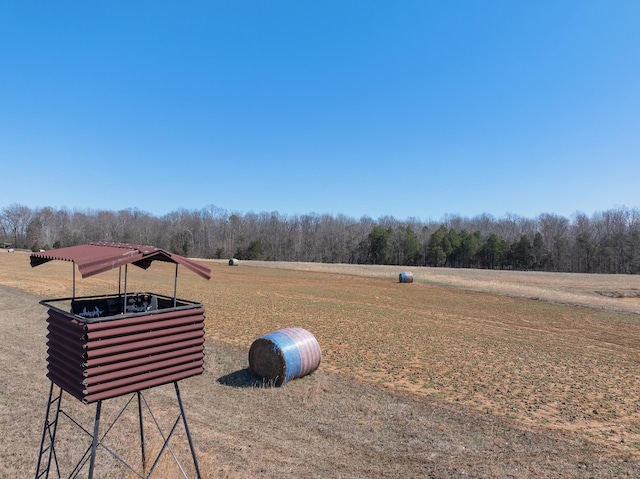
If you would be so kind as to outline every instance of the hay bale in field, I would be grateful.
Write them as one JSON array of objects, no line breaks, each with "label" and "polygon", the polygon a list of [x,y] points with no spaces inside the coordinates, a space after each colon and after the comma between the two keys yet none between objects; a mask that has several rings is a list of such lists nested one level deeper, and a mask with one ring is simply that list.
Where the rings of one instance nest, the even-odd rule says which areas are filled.
[{"label": "hay bale in field", "polygon": [[254,341],[249,350],[249,370],[255,375],[269,381],[273,381],[276,386],[280,386],[285,382],[311,373],[319,367],[322,355],[320,346],[314,336],[304,328],[286,328],[265,335]]},{"label": "hay bale in field", "polygon": [[412,272],[403,272],[399,274],[399,282],[402,283],[412,283],[413,281],[413,276]]},{"label": "hay bale in field", "polygon": [[229,266],[235,266],[239,265],[239,260],[235,258],[233,258],[229,260]]}]

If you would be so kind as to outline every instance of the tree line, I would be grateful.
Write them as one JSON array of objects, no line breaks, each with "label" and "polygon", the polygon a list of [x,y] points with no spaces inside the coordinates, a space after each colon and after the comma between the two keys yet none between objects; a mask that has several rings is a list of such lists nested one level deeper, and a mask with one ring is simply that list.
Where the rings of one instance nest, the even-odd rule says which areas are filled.
[{"label": "tree line", "polygon": [[478,268],[593,273],[640,274],[640,209],[621,206],[589,216],[579,212],[567,218],[546,212],[533,219],[511,214],[498,218],[485,214],[470,218],[449,214],[439,221],[399,220],[387,215],[376,220],[366,216],[357,220],[343,215],[309,214],[287,216],[274,212],[230,213],[213,205],[199,210],[179,209],[163,216],[155,216],[135,208],[118,211],[53,209],[49,207],[32,209],[21,204],[12,204],[0,210],[0,234],[5,245],[34,250],[56,248],[96,241],[106,241],[153,245],[185,256],[224,259],[234,258],[274,261],[311,262]]}]

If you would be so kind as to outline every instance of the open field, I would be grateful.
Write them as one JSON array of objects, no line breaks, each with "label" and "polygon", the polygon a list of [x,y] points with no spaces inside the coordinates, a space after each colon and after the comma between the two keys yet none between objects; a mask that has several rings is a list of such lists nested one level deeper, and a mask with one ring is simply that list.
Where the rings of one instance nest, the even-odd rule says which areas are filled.
[{"label": "open field", "polygon": [[[248,262],[230,268],[225,261],[209,261],[213,275],[209,283],[181,269],[177,296],[204,302],[207,313],[207,370],[204,375],[184,381],[183,394],[205,477],[640,477],[640,277],[412,268],[414,284],[398,284],[398,273],[407,268]],[[71,296],[71,263],[54,262],[31,269],[27,253],[0,253],[0,355],[2,359],[0,421],[4,435],[0,449],[0,477],[30,477],[33,473],[47,393],[44,310],[38,299]],[[286,326],[300,326],[314,333],[324,351],[320,371],[276,389],[259,387],[246,371],[248,347],[260,335]],[[129,289],[173,295],[173,266],[154,264],[147,272],[131,267]],[[117,291],[117,271],[84,280],[77,278],[77,296]],[[163,405],[168,403],[171,392],[158,387],[148,394]]]}]

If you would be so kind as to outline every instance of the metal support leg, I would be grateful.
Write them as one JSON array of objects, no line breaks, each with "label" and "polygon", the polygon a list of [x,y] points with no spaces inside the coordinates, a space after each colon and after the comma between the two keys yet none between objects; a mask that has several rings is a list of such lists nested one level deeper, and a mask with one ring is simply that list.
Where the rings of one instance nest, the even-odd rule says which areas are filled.
[{"label": "metal support leg", "polygon": [[[41,440],[40,449],[36,470],[35,477],[37,479],[44,477],[48,479],[52,458],[55,463],[59,474],[59,469],[55,452],[55,440],[61,403],[62,390],[61,387],[58,394],[54,399],[54,383],[51,382],[50,390]],[[56,409],[52,420],[50,419],[51,409],[53,405]],[[47,456],[43,463],[43,456]]]},{"label": "metal support leg", "polygon": [[146,461],[145,446],[145,442],[143,422],[142,399],[140,390],[137,393],[138,408],[140,433],[141,451],[141,455],[143,472],[147,471],[146,470]]},{"label": "metal support leg", "polygon": [[[110,420],[100,435],[100,428],[102,401],[98,401],[96,405],[93,432],[81,425],[77,420],[61,409],[62,388],[56,397],[53,382],[50,391],[42,437],[35,479],[48,479],[51,466],[53,461],[59,479],[62,477],[55,449],[56,432],[59,418],[63,416],[88,436],[91,437],[91,442],[71,473],[68,477],[76,477],[89,461],[88,479],[93,479],[96,462],[97,450],[100,448],[110,454],[135,475],[141,478],[149,478],[153,473],[162,455],[166,450],[170,453],[186,479],[187,475],[171,447],[170,442],[178,426],[182,420],[188,441],[197,478],[202,479],[194,445],[188,425],[186,415],[179,388],[178,382],[173,383],[180,412],[166,435],[141,391],[133,394],[114,419]],[[143,471],[139,473],[121,457],[105,442],[109,433],[133,401],[136,396],[138,400],[138,409]],[[148,468],[146,453],[146,447],[143,414],[143,403],[148,413],[150,418],[164,442],[153,462]]]},{"label": "metal support leg", "polygon": [[177,398],[179,405],[184,426],[188,441],[192,456],[197,476],[198,479],[201,479],[201,475],[191,435],[188,426],[186,416],[179,389],[178,382],[174,382],[176,393]]},{"label": "metal support leg", "polygon": [[91,451],[90,464],[89,468],[88,479],[93,479],[93,474],[95,463],[96,452],[99,441],[98,435],[99,431],[100,416],[101,410],[102,401],[101,400],[97,402],[96,410],[96,414],[94,424],[93,438],[92,442]]}]

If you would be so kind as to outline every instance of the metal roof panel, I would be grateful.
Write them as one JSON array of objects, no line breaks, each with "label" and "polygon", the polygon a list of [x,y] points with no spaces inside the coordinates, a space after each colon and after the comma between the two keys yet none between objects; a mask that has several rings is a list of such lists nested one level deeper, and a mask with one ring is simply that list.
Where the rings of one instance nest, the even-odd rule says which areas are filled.
[{"label": "metal roof panel", "polygon": [[53,260],[71,261],[77,264],[79,272],[83,278],[87,277],[129,264],[133,264],[146,270],[153,261],[163,261],[182,265],[191,271],[208,280],[210,279],[210,269],[198,262],[153,246],[106,242],[95,242],[86,244],[32,253],[30,257],[31,266],[34,267]]}]

